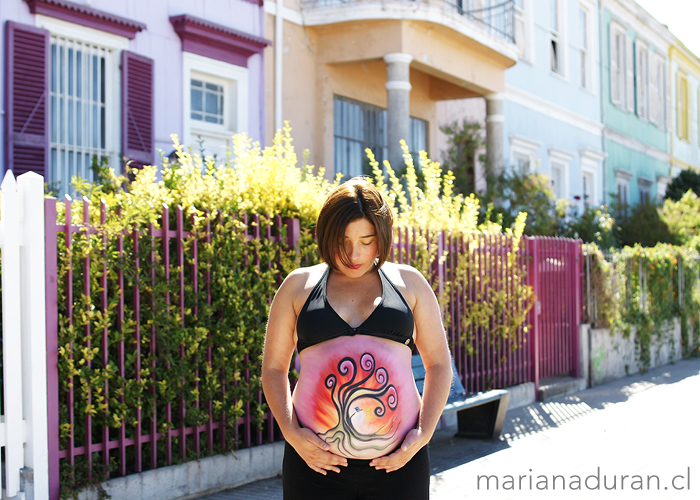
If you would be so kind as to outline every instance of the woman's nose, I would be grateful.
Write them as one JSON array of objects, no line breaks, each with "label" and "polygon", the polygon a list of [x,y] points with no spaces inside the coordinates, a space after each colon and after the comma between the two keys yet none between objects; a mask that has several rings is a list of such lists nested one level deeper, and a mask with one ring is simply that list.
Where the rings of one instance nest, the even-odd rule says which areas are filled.
[{"label": "woman's nose", "polygon": [[358,246],[353,244],[349,244],[348,253],[348,254],[352,260],[353,259],[358,255],[359,251]]}]

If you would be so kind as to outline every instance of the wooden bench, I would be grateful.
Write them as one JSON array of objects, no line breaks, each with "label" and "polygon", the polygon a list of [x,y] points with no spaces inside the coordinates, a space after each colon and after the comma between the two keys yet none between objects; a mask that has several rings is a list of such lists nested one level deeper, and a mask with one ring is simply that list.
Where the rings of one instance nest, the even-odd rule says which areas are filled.
[{"label": "wooden bench", "polygon": [[[509,393],[505,390],[499,389],[476,393],[467,393],[457,372],[454,360],[452,360],[452,367],[453,375],[450,393],[442,415],[457,412],[458,428],[457,437],[484,439],[495,439],[500,437],[509,400]],[[412,359],[412,371],[419,392],[422,396],[425,376],[425,368],[419,354],[415,354]]]}]

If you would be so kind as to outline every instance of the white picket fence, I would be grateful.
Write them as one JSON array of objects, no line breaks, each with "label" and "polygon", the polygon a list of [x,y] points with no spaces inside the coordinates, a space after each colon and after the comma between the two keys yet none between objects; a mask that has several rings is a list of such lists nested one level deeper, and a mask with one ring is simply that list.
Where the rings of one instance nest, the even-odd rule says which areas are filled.
[{"label": "white picket fence", "polygon": [[44,229],[44,179],[35,173],[22,174],[16,181],[11,171],[7,171],[0,188],[0,250],[2,282],[2,351],[3,413],[0,417],[0,447],[4,448],[4,485],[1,476],[2,499],[49,499],[48,476],[46,346],[45,252]]}]

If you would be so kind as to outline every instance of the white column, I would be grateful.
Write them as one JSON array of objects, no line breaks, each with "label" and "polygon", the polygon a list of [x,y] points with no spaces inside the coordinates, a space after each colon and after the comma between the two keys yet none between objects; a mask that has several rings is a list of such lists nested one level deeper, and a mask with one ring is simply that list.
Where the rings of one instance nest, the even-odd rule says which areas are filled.
[{"label": "white column", "polygon": [[385,86],[387,93],[387,111],[388,159],[393,169],[398,171],[404,167],[403,153],[399,141],[403,138],[408,144],[410,129],[410,91],[412,87],[410,83],[410,65],[412,58],[411,54],[401,53],[391,53],[384,56],[387,67],[387,82]]},{"label": "white column", "polygon": [[486,121],[487,163],[491,173],[497,175],[504,170],[503,141],[503,131],[505,118],[503,114],[503,93],[493,93],[485,96],[487,112]]}]

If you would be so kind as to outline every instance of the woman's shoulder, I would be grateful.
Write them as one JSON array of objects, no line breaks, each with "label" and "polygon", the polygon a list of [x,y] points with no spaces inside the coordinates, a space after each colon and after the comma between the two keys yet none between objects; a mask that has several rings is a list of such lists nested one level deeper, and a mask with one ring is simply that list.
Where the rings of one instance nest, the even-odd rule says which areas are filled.
[{"label": "woman's shoulder", "polygon": [[381,269],[389,280],[397,287],[412,308],[415,306],[417,300],[429,286],[421,273],[415,268],[409,265],[390,262],[386,262],[382,265]]},{"label": "woman's shoulder", "polygon": [[322,263],[317,265],[306,267],[297,268],[286,277],[280,289],[293,300],[295,310],[299,310],[314,287],[322,277],[328,266]]},{"label": "woman's shoulder", "polygon": [[409,287],[417,281],[425,281],[425,279],[421,273],[415,268],[409,265],[390,262],[386,261],[382,266],[381,269],[389,279],[395,282],[405,283]]}]

